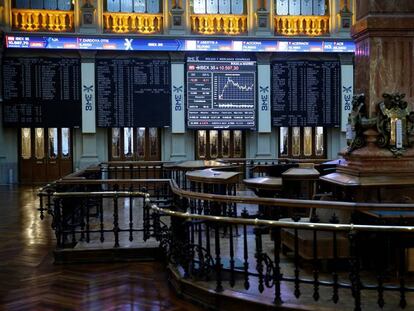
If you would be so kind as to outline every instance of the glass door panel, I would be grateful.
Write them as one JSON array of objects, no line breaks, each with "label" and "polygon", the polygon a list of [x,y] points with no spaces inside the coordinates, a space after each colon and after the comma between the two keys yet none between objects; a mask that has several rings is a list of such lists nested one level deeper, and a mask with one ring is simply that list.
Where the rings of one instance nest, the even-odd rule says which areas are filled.
[{"label": "glass door panel", "polygon": [[148,129],[149,135],[149,151],[151,160],[154,160],[158,158],[159,156],[159,144],[158,129],[156,128],[150,128]]},{"label": "glass door panel", "polygon": [[218,145],[218,132],[217,130],[214,130],[210,131],[210,158],[212,158],[213,159],[218,157],[219,146]]},{"label": "glass door panel", "polygon": [[54,160],[56,160],[58,156],[58,152],[59,148],[58,147],[59,144],[58,139],[58,129],[56,128],[49,128],[48,131],[48,155],[49,159]]},{"label": "glass door panel", "polygon": [[205,159],[206,157],[206,155],[207,135],[205,130],[201,130],[197,131],[198,136],[197,139],[197,144],[198,148],[197,149],[198,157],[201,159]]},{"label": "glass door panel", "polygon": [[244,157],[243,156],[243,146],[242,135],[242,131],[236,130],[238,131],[234,131],[234,150],[233,157],[238,158]]},{"label": "glass door panel", "polygon": [[112,158],[119,159],[120,157],[120,143],[121,137],[120,129],[118,128],[112,128],[111,133],[111,154]]},{"label": "glass door panel", "polygon": [[305,127],[304,130],[304,156],[308,157],[312,156],[312,152],[313,148],[312,143],[312,128],[310,127]]},{"label": "glass door panel", "polygon": [[293,127],[292,140],[292,155],[295,156],[300,156],[301,152],[301,142],[300,127]]},{"label": "glass door panel", "polygon": [[228,130],[223,130],[222,133],[222,156],[223,158],[227,158],[230,157],[230,131]]},{"label": "glass door panel", "polygon": [[134,149],[133,140],[134,142],[133,135],[133,129],[131,128],[124,128],[124,156],[128,158],[132,158],[133,157]]},{"label": "glass door panel", "polygon": [[289,138],[289,128],[287,127],[281,127],[280,130],[280,139],[279,144],[280,152],[280,156],[288,156],[289,154],[288,148]]},{"label": "glass door panel", "polygon": [[137,131],[137,155],[138,159],[145,159],[145,150],[146,138],[145,140],[146,133],[146,129],[144,128],[138,128]]},{"label": "glass door panel", "polygon": [[35,128],[35,157],[37,160],[41,160],[45,158],[45,154],[44,137],[44,129],[42,128]]},{"label": "glass door panel", "polygon": [[62,140],[61,152],[62,158],[69,158],[71,155],[71,151],[70,142],[71,144],[70,137],[70,129],[68,128],[62,128],[61,131],[61,142]]},{"label": "glass door panel", "polygon": [[32,142],[31,137],[31,129],[29,128],[22,128],[21,131],[21,158],[26,160],[31,159],[32,155],[32,151],[31,142]]},{"label": "glass door panel", "polygon": [[316,128],[315,139],[315,154],[318,156],[323,156],[324,154],[324,128],[322,127],[318,127]]}]

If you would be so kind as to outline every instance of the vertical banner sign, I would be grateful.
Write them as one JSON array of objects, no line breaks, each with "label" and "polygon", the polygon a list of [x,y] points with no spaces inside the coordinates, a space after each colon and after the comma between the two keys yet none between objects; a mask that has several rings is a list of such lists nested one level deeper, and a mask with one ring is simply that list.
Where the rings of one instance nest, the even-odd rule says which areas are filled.
[{"label": "vertical banner sign", "polygon": [[26,8],[30,8],[30,4],[29,0],[16,0],[16,8],[22,8],[20,9]]},{"label": "vertical banner sign", "polygon": [[81,63],[82,100],[82,133],[96,133],[96,121],[95,98],[95,63]]},{"label": "vertical banner sign", "polygon": [[311,0],[301,0],[301,14],[304,15],[312,15],[312,11],[313,1]]},{"label": "vertical banner sign", "polygon": [[231,8],[232,12],[230,13],[238,15],[244,14],[244,0],[232,0],[231,4]]},{"label": "vertical banner sign", "polygon": [[44,9],[51,10],[56,10],[57,8],[57,0],[45,0],[44,3]]},{"label": "vertical banner sign", "polygon": [[348,120],[349,113],[351,112],[352,106],[352,99],[354,90],[353,87],[354,83],[353,72],[353,65],[341,65],[341,77],[342,85],[341,89],[342,93],[341,98],[342,104],[341,115],[342,113],[341,120],[341,131],[346,132]]},{"label": "vertical banner sign", "polygon": [[205,14],[206,12],[206,0],[194,0],[193,7],[194,13],[197,14]]},{"label": "vertical banner sign", "polygon": [[325,0],[313,0],[313,15],[325,15]]},{"label": "vertical banner sign", "polygon": [[58,0],[58,10],[64,10],[68,11],[71,10],[71,0]]},{"label": "vertical banner sign", "polygon": [[218,0],[207,0],[207,14],[217,14],[218,12]]},{"label": "vertical banner sign", "polygon": [[270,97],[271,92],[270,88],[271,82],[271,71],[270,64],[259,64],[258,67],[258,128],[258,133],[271,133],[271,118]]},{"label": "vertical banner sign", "polygon": [[276,11],[277,15],[288,15],[289,13],[289,5],[288,1],[290,0],[279,0],[277,1],[276,2]]},{"label": "vertical banner sign", "polygon": [[133,10],[133,5],[132,1],[120,1],[121,5],[121,12],[132,12]]},{"label": "vertical banner sign", "polygon": [[120,2],[116,0],[107,0],[107,11],[110,12],[119,12],[120,10]]},{"label": "vertical banner sign", "polygon": [[43,4],[43,0],[32,0],[31,3],[31,4],[30,8],[33,9],[42,9],[44,8]]},{"label": "vertical banner sign", "polygon": [[172,100],[171,102],[172,106],[172,119],[171,117],[172,125],[172,133],[185,133],[185,122],[184,99],[184,71],[185,73],[184,63],[171,63],[171,68],[172,94],[171,92]]},{"label": "vertical banner sign", "polygon": [[159,0],[147,0],[147,13],[154,14],[156,14],[160,12],[160,4]]},{"label": "vertical banner sign", "polygon": [[289,15],[301,15],[301,0],[289,0]]},{"label": "vertical banner sign", "polygon": [[145,13],[146,11],[146,7],[145,0],[135,0],[133,1],[134,7],[134,12],[137,13]]},{"label": "vertical banner sign", "polygon": [[230,0],[223,0],[219,1],[219,13],[222,14],[230,14],[231,12],[231,4]]}]

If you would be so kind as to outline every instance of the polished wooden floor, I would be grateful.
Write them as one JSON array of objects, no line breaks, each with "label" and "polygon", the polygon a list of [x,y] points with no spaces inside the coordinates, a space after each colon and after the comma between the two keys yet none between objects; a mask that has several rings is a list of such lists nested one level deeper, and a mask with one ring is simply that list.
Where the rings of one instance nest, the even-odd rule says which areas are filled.
[{"label": "polished wooden floor", "polygon": [[97,310],[102,311],[117,310],[200,310],[199,308],[183,300],[179,299],[169,287],[162,264],[154,263],[91,264],[59,266],[53,264],[52,252],[55,246],[53,232],[50,227],[50,218],[41,221],[37,212],[36,189],[27,187],[18,187],[0,186],[0,310]]}]

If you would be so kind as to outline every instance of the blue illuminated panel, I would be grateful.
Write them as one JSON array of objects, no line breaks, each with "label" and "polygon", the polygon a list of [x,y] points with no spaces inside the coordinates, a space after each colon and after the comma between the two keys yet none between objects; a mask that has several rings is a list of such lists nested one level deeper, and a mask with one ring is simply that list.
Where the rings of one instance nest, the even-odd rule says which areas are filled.
[{"label": "blue illuminated panel", "polygon": [[24,35],[6,35],[6,48],[56,49],[83,50],[111,50],[118,51],[123,50],[146,51],[223,51],[246,52],[343,52],[355,53],[355,45],[353,41],[334,40],[330,39],[324,40],[297,40],[293,39],[271,40],[237,40],[225,39],[211,40],[189,39],[152,38],[102,37],[48,36]]}]

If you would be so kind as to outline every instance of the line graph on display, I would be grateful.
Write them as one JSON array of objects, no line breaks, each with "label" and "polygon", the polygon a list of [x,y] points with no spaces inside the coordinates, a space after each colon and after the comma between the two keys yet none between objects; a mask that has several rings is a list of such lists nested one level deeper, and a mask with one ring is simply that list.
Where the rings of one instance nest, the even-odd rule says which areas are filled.
[{"label": "line graph on display", "polygon": [[253,74],[228,75],[217,75],[217,95],[218,100],[244,101],[253,101],[255,97],[254,98],[255,86],[255,80]]}]

